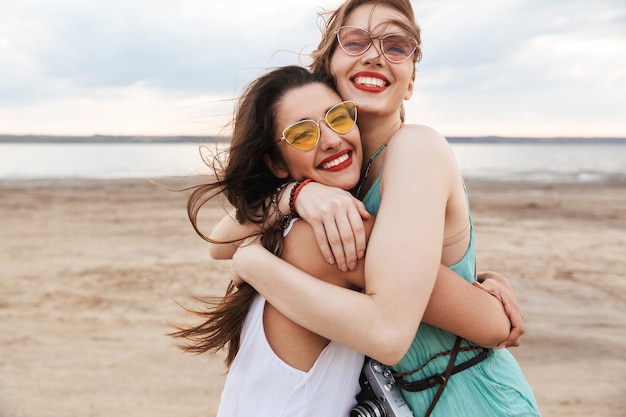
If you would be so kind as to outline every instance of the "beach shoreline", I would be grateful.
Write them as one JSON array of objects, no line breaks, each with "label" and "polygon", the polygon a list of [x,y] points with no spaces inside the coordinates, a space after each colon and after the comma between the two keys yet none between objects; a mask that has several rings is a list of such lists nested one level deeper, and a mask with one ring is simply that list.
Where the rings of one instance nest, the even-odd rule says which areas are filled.
[{"label": "beach shoreline", "polygon": [[[167,323],[191,320],[175,302],[187,302],[190,295],[222,295],[230,274],[228,262],[210,260],[205,243],[195,234],[186,215],[186,192],[170,192],[143,179],[113,180],[0,180],[0,266],[0,413],[1,417],[136,416],[214,416],[225,375],[223,354],[195,356],[183,353],[166,334],[174,329]],[[525,315],[526,332],[521,347],[511,349],[534,389],[543,417],[626,416],[626,259],[626,188],[624,182],[548,183],[479,181],[469,179],[467,183],[477,237],[478,270],[496,270],[509,276]],[[202,214],[201,225],[207,229],[223,215],[222,206],[212,202]],[[156,180],[174,189],[194,183],[197,178],[165,178]]]}]

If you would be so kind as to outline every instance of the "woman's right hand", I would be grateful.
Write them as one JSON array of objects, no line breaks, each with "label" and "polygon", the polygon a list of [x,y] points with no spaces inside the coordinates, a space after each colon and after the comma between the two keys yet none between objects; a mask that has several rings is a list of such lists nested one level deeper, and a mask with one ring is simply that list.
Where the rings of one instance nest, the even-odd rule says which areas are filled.
[{"label": "woman's right hand", "polygon": [[245,279],[243,277],[246,272],[245,268],[254,267],[255,263],[254,258],[255,251],[266,251],[261,242],[260,235],[257,234],[247,237],[236,249],[232,256],[231,279],[236,287],[238,288],[245,283]]},{"label": "woman's right hand", "polygon": [[366,247],[366,237],[362,219],[369,219],[370,215],[362,202],[344,190],[312,182],[303,187],[299,192],[295,207],[298,214],[311,225],[314,231],[318,245],[325,259],[331,264],[335,263],[342,271],[355,270],[358,260],[364,258]]}]

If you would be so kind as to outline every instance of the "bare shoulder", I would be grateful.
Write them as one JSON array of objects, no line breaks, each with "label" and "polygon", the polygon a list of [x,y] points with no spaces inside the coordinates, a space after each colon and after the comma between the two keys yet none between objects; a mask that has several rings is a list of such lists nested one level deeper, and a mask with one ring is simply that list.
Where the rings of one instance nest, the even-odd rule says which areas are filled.
[{"label": "bare shoulder", "polygon": [[448,146],[448,143],[445,137],[440,133],[434,129],[428,126],[420,124],[406,124],[396,133],[390,142],[394,147],[404,148],[408,146],[423,147],[435,147]]},{"label": "bare shoulder", "polygon": [[[320,250],[312,227],[305,220],[298,220],[293,225],[289,233],[285,239],[281,258],[292,265],[305,272],[317,278],[339,286],[363,288],[363,261],[360,261],[358,267],[355,271],[343,272],[335,265],[328,264],[324,258]],[[374,222],[372,218],[370,220],[364,222],[367,237],[369,238]]]},{"label": "bare shoulder", "polygon": [[441,164],[455,163],[453,154],[446,138],[436,130],[428,126],[419,124],[406,124],[396,133],[389,143],[389,156],[390,160],[409,160],[413,161],[414,165],[420,165],[425,168],[430,167],[432,163]]}]

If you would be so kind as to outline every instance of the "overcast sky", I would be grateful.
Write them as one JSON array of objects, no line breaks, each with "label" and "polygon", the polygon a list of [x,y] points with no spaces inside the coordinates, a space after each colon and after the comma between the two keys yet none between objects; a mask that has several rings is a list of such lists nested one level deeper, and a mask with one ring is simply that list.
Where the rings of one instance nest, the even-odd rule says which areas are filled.
[{"label": "overcast sky", "polygon": [[[117,135],[209,135],[223,131],[232,111],[233,100],[248,82],[272,66],[308,62],[306,56],[320,39],[316,15],[320,8],[333,8],[340,3],[336,0],[0,0],[0,134]],[[422,0],[412,2],[423,34],[423,60],[418,65],[415,96],[407,105],[408,121],[428,124],[448,136],[479,135],[526,136],[626,136],[626,0]]]}]

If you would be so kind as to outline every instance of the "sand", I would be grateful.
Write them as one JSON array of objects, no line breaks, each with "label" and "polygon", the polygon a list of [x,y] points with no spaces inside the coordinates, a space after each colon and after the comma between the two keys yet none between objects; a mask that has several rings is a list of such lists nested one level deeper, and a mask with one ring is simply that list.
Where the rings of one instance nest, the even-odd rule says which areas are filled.
[{"label": "sand", "polygon": [[[143,416],[158,417],[213,416],[216,410],[224,378],[223,354],[196,356],[181,352],[166,334],[171,330],[167,321],[185,321],[189,318],[174,301],[185,301],[189,295],[221,294],[229,278],[229,263],[210,260],[204,242],[193,232],[185,213],[186,194],[165,191],[144,180],[71,180],[21,181],[0,181],[0,417]],[[626,416],[626,184],[535,184],[468,181],[478,240],[479,270],[497,270],[509,276],[524,312],[527,331],[520,347],[512,349],[534,389],[543,417]],[[203,224],[209,225],[222,215],[221,207],[215,203],[205,214]],[[179,179],[168,179],[168,185],[183,185]]]}]

